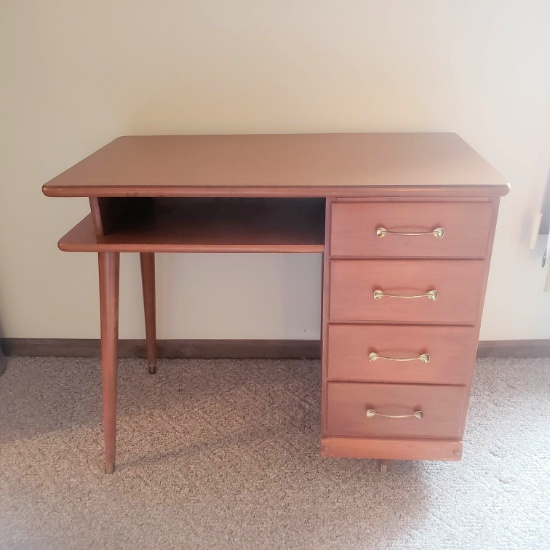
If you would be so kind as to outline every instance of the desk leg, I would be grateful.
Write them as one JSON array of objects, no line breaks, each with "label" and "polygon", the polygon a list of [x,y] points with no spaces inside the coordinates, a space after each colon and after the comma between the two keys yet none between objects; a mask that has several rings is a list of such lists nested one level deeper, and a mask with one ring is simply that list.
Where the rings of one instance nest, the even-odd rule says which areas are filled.
[{"label": "desk leg", "polygon": [[140,253],[142,281],[144,302],[147,353],[148,365],[150,374],[155,374],[157,358],[156,349],[156,310],[155,287],[155,258],[154,253]]},{"label": "desk leg", "polygon": [[119,290],[119,264],[120,256],[118,252],[98,252],[99,267],[100,299],[101,337],[103,413],[105,455],[105,473],[113,473],[115,468],[116,428],[117,373],[117,357]]}]

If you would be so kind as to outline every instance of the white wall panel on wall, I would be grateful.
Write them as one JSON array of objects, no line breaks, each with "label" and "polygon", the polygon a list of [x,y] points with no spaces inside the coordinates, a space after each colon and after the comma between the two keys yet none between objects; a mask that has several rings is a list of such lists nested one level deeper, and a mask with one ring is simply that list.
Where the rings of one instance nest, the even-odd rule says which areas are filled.
[{"label": "white wall panel on wall", "polygon": [[[549,338],[550,294],[543,293],[542,242],[536,251],[527,249],[529,215],[535,204],[550,137],[550,36],[547,32],[550,4],[544,0],[422,0],[358,1],[279,0],[275,2],[162,0],[36,2],[29,0],[10,0],[0,3],[0,318],[6,337],[96,338],[99,333],[96,262],[93,255],[60,253],[54,246],[60,236],[88,210],[84,199],[45,199],[40,192],[41,184],[117,136],[122,134],[391,131],[457,131],[512,183],[512,193],[503,199],[482,327],[482,339]],[[320,256],[269,255],[171,256],[158,257],[159,305],[159,338],[316,338],[320,322]],[[137,338],[143,335],[138,260],[128,255],[122,262],[121,338]]]}]

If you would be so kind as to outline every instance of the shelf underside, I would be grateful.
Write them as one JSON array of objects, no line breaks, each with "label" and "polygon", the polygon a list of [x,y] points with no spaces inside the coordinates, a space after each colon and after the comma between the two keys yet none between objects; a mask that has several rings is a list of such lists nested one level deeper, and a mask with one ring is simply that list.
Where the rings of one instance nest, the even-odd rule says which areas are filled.
[{"label": "shelf underside", "polygon": [[221,252],[320,253],[324,252],[325,204],[324,199],[251,199],[165,198],[161,199],[140,199],[141,203],[117,220],[110,232],[103,236],[96,236],[91,214],[87,216],[59,241],[59,248],[64,251],[81,252]]}]

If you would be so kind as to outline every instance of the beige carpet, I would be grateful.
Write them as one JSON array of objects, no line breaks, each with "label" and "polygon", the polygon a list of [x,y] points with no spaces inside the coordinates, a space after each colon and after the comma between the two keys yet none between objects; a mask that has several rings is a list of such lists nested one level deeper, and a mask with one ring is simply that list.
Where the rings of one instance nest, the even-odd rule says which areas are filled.
[{"label": "beige carpet", "polygon": [[479,361],[465,440],[464,460],[460,463],[396,462],[387,475],[380,475],[374,461],[319,458],[319,425],[320,367],[317,361],[162,361],[157,376],[148,375],[143,361],[123,360],[120,365],[118,468],[113,476],[102,475],[102,436],[100,420],[99,361],[91,359],[13,358],[0,381],[0,549],[204,549],[448,549],[550,549],[550,359]]}]

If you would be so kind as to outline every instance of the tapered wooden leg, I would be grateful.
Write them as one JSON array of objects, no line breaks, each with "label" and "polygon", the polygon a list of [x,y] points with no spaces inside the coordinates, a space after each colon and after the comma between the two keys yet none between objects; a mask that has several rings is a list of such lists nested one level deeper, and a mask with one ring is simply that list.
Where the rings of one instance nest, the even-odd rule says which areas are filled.
[{"label": "tapered wooden leg", "polygon": [[155,286],[155,260],[154,253],[140,253],[142,281],[144,302],[147,353],[148,365],[150,374],[156,374],[156,369],[157,356],[156,349],[156,309]]},{"label": "tapered wooden leg", "polygon": [[113,473],[115,468],[116,430],[117,371],[118,310],[119,294],[119,262],[120,256],[118,252],[98,252],[99,267],[100,297],[101,339],[103,410],[105,456],[105,473]]}]

